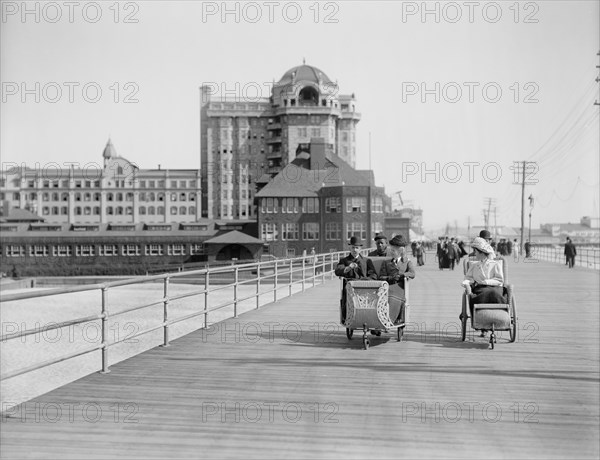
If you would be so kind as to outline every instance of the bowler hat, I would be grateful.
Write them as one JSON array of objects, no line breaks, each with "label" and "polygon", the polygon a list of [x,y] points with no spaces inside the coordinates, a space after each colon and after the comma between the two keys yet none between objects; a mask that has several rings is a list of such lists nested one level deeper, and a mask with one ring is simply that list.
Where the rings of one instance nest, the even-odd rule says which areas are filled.
[{"label": "bowler hat", "polygon": [[487,230],[483,230],[479,232],[479,237],[485,239],[491,239],[491,235],[489,231]]},{"label": "bowler hat", "polygon": [[377,234],[374,239],[374,241],[377,241],[382,239],[387,240],[387,237],[382,233],[377,233]]},{"label": "bowler hat", "polygon": [[393,237],[389,242],[390,245],[398,247],[406,246],[406,241],[402,235],[397,235]]},{"label": "bowler hat", "polygon": [[352,236],[349,243],[350,246],[363,246],[362,240],[357,236]]}]

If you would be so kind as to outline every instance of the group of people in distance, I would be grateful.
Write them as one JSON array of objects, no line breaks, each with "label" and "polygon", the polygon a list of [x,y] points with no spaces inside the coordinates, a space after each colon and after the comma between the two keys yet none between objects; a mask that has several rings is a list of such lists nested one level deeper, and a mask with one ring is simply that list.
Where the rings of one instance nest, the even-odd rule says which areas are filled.
[{"label": "group of people in distance", "polygon": [[[367,279],[387,281],[389,285],[389,294],[388,299],[391,310],[400,312],[398,318],[391,318],[398,323],[401,313],[402,305],[405,301],[405,278],[415,278],[415,273],[413,263],[406,255],[406,241],[402,235],[396,235],[389,242],[386,236],[380,233],[375,237],[376,249],[370,252],[366,258],[360,252],[363,246],[362,239],[353,235],[350,240],[350,253],[340,260],[335,270],[335,274],[346,279]],[[386,257],[381,266],[379,273],[376,272],[375,267],[370,257]],[[342,300],[342,316],[345,317],[345,289]]]},{"label": "group of people in distance", "polygon": [[464,242],[453,237],[451,238],[447,237],[440,237],[437,246],[437,253],[439,269],[441,270],[447,268],[453,270],[463,256],[468,255],[464,247]]}]

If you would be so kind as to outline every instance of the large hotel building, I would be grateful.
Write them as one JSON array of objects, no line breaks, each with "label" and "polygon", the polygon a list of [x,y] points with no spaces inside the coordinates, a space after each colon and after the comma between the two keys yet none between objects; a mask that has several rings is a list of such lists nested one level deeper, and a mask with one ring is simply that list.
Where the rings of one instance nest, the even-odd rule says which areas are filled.
[{"label": "large hotel building", "polygon": [[202,86],[200,91],[201,119],[202,209],[202,216],[207,218],[230,219],[256,218],[255,193],[302,152],[307,152],[312,138],[322,138],[331,152],[354,168],[356,161],[356,125],[360,119],[354,95],[341,95],[337,84],[318,68],[304,64],[288,70],[279,81],[274,83],[269,98],[246,100],[240,97],[229,100],[220,97],[214,98],[216,87],[209,85]]}]

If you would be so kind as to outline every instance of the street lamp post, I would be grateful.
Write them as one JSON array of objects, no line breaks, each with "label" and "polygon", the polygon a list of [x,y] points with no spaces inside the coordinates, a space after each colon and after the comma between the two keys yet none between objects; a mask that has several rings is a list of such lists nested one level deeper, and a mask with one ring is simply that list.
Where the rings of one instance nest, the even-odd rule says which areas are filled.
[{"label": "street lamp post", "polygon": [[532,210],[534,206],[534,198],[532,194],[530,194],[529,198],[528,196],[530,209],[529,214],[529,224],[528,239],[531,244],[531,220]]}]

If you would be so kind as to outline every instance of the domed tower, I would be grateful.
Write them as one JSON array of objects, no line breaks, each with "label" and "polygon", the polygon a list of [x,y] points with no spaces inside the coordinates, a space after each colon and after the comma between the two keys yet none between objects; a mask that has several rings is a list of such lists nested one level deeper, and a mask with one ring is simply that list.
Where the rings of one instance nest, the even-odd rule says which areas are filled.
[{"label": "domed tower", "polygon": [[116,158],[118,156],[116,152],[116,150],[110,138],[109,139],[107,143],[103,152],[104,166],[106,169],[108,161],[112,158]]},{"label": "domed tower", "polygon": [[320,69],[304,63],[287,71],[273,87],[271,99],[273,110],[273,116],[268,126],[269,134],[267,138],[267,158],[270,168],[277,170],[294,159],[301,152],[309,152],[311,139],[321,139],[321,143],[325,143],[326,149],[337,154],[351,165],[355,165],[355,127],[361,116],[355,110],[354,96],[340,95],[338,84],[332,80]]}]

